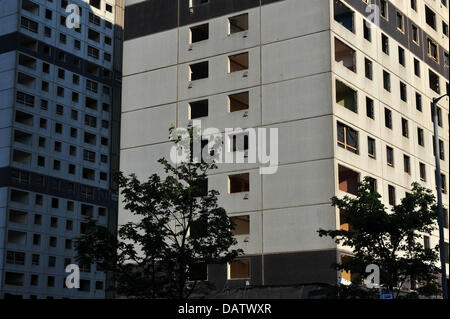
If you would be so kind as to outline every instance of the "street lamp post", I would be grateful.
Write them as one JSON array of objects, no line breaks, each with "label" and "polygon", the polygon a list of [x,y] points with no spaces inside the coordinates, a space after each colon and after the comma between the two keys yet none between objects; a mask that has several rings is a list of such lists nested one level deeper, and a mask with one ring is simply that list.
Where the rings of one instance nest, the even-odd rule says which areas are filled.
[{"label": "street lamp post", "polygon": [[434,132],[435,157],[436,169],[437,198],[438,200],[438,220],[439,230],[440,256],[442,276],[442,281],[443,299],[448,299],[447,281],[446,270],[445,250],[444,233],[442,195],[442,184],[440,168],[439,140],[438,127],[438,113],[436,108],[437,104],[440,100],[448,95],[448,93],[438,98],[433,98],[432,105],[432,112],[434,112],[433,118]]}]

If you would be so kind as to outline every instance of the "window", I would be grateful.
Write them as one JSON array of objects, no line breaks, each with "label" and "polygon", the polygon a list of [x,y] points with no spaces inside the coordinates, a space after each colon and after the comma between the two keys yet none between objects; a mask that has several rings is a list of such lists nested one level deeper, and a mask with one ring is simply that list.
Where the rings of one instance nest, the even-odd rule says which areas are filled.
[{"label": "window", "polygon": [[64,88],[59,86],[57,88],[57,95],[60,97],[64,97]]},{"label": "window", "polygon": [[368,137],[368,154],[370,158],[376,159],[376,143],[374,138]]},{"label": "window", "polygon": [[[98,91],[98,83],[94,82],[90,80],[86,80],[86,89],[92,92],[97,93]],[[89,107],[88,105],[85,106]],[[87,97],[86,99],[88,99]],[[87,102],[86,104],[88,104]]]},{"label": "window", "polygon": [[404,82],[400,82],[400,97],[402,101],[407,102],[407,87],[405,83]]},{"label": "window", "polygon": [[389,40],[388,36],[387,36],[384,34],[382,34],[382,40],[381,38],[382,45],[382,49],[383,53],[387,54],[388,56],[389,54]]},{"label": "window", "polygon": [[405,33],[404,32],[404,17],[401,13],[397,11],[396,18],[397,29],[401,32]]},{"label": "window", "polygon": [[368,79],[373,80],[373,62],[366,58],[365,59],[365,77]]},{"label": "window", "polygon": [[52,247],[57,247],[57,238],[53,236],[52,235],[49,239],[49,246]]},{"label": "window", "polygon": [[445,160],[445,156],[444,143],[442,140],[439,140],[439,157],[441,160]]},{"label": "window", "polygon": [[405,50],[401,47],[399,45],[398,50],[398,56],[399,64],[403,66],[404,68],[405,66]]},{"label": "window", "polygon": [[89,56],[95,59],[99,59],[99,51],[98,49],[91,46],[88,46],[88,56]]},{"label": "window", "polygon": [[32,265],[34,266],[38,266],[40,263],[40,255],[36,254],[32,254]]},{"label": "window", "polygon": [[7,285],[20,286],[24,286],[25,276],[23,273],[9,272],[5,272],[4,283]]},{"label": "window", "polygon": [[418,143],[419,145],[424,147],[425,143],[424,145],[424,132],[422,128],[417,128],[418,136]]},{"label": "window", "polygon": [[235,279],[248,279],[251,277],[250,268],[251,260],[248,258],[242,258],[232,261],[228,266],[228,279],[232,280]]},{"label": "window", "polygon": [[18,91],[16,93],[16,102],[24,105],[34,107],[34,96]]},{"label": "window", "polygon": [[413,42],[417,45],[419,45],[419,34],[418,27],[414,25],[412,25],[412,38]]},{"label": "window", "polygon": [[366,97],[366,114],[368,118],[374,119],[374,100],[368,97]]},{"label": "window", "polygon": [[54,256],[49,256],[48,259],[48,267],[55,267],[56,265],[56,257]]},{"label": "window", "polygon": [[342,64],[344,66],[351,71],[356,73],[356,51],[341,41],[336,38],[335,39],[335,61]]},{"label": "window", "polygon": [[38,234],[33,234],[33,245],[40,245],[41,240],[41,236]]},{"label": "window", "polygon": [[21,19],[21,27],[25,29],[34,33],[38,33],[38,23],[27,18],[22,16]]},{"label": "window", "polygon": [[447,193],[447,187],[446,176],[444,174],[440,174],[441,178],[441,183],[442,183],[441,185],[442,193],[445,194]]},{"label": "window", "polygon": [[[438,126],[443,127],[442,110],[440,107],[436,107],[437,111],[437,122]],[[435,109],[434,110],[433,106],[431,102],[431,122],[435,123],[434,122],[434,118],[436,114]]]},{"label": "window", "polygon": [[366,20],[363,20],[363,27],[364,39],[365,39],[370,42],[371,42],[372,37],[370,24],[371,23]]},{"label": "window", "polygon": [[416,92],[416,109],[421,112],[422,112],[422,97],[420,93]]},{"label": "window", "polygon": [[89,0],[89,4],[94,7],[98,9],[100,9],[101,4],[101,0]]},{"label": "window", "polygon": [[209,65],[208,60],[204,62],[197,63],[189,66],[189,81],[193,81],[201,79],[208,78],[209,74]]},{"label": "window", "polygon": [[91,181],[95,180],[95,171],[91,169],[87,168],[83,168],[82,172],[82,176],[84,179],[93,180]]},{"label": "window", "polygon": [[411,8],[415,11],[417,11],[417,0],[411,0]]},{"label": "window", "polygon": [[81,43],[80,41],[75,39],[74,42],[74,49],[79,50],[81,49]]},{"label": "window", "polygon": [[427,39],[428,47],[428,56],[437,62],[439,61],[438,50],[438,48],[437,43],[430,39]]},{"label": "window", "polygon": [[404,172],[408,174],[412,173],[411,172],[410,161],[410,157],[406,155],[404,155]]},{"label": "window", "polygon": [[247,14],[236,15],[238,16],[231,17],[228,19],[229,29],[229,35],[241,32],[246,31],[249,29],[249,23],[248,14],[246,13]]},{"label": "window", "polygon": [[232,175],[228,176],[228,193],[230,194],[246,192],[249,192],[249,173],[242,173],[244,174],[240,174]]},{"label": "window", "polygon": [[430,249],[431,245],[430,244],[430,237],[428,236],[424,236],[424,249]]},{"label": "window", "polygon": [[380,0],[380,14],[383,18],[387,19],[388,17],[388,7],[387,0]]},{"label": "window", "polygon": [[392,129],[392,111],[387,108],[385,108],[385,127],[386,127],[390,129]]},{"label": "window", "polygon": [[393,167],[394,167],[394,151],[392,147],[386,146],[386,151],[387,165]]},{"label": "window", "polygon": [[448,24],[443,21],[442,20],[442,24],[443,34],[448,37],[449,35],[449,28]]},{"label": "window", "polygon": [[357,195],[359,179],[359,173],[348,168],[340,165],[338,166],[339,184],[339,190],[343,191],[350,194]]},{"label": "window", "polygon": [[437,74],[430,70],[429,71],[429,87],[434,91],[439,94],[440,94],[440,90],[439,77]]},{"label": "window", "polygon": [[244,53],[233,55],[228,57],[228,73],[232,73],[241,71],[248,70],[249,66],[249,55],[247,51],[246,53]]},{"label": "window", "polygon": [[97,127],[97,118],[93,116],[86,114],[85,115],[85,125],[95,128]]},{"label": "window", "polygon": [[209,24],[203,24],[201,25],[195,26],[190,28],[190,43],[194,43],[203,41],[208,39],[209,37]]},{"label": "window", "polygon": [[94,162],[95,162],[96,158],[96,153],[88,150],[83,150],[83,158],[85,161]]},{"label": "window", "polygon": [[338,146],[356,154],[360,153],[358,148],[359,146],[358,139],[358,132],[349,127],[339,122],[337,124],[337,130]]},{"label": "window", "polygon": [[54,287],[55,285],[55,277],[53,276],[48,276],[47,279],[47,287]]},{"label": "window", "polygon": [[228,111],[231,112],[235,112],[249,109],[249,92],[244,92],[240,93],[234,94],[228,96]]},{"label": "window", "polygon": [[106,4],[106,8],[105,6],[106,11],[112,13],[113,8],[110,4]]},{"label": "window", "polygon": [[403,137],[407,138],[409,137],[409,133],[408,122],[405,118],[402,118],[402,133]]},{"label": "window", "polygon": [[388,197],[389,205],[390,205],[394,206],[396,202],[396,198],[395,187],[391,185],[388,185]]},{"label": "window", "polygon": [[423,163],[419,163],[419,169],[420,177],[421,181],[426,181],[426,165]]},{"label": "window", "polygon": [[250,233],[250,216],[248,215],[244,215],[242,216],[235,216],[230,218],[234,226],[232,233],[236,236],[239,235],[249,235]]},{"label": "window", "polygon": [[88,31],[88,39],[93,41],[95,42],[99,42],[100,40],[100,33],[94,30],[89,28]]},{"label": "window", "polygon": [[13,251],[7,251],[6,259],[6,263],[10,264],[21,265],[25,265],[25,253],[21,252]]},{"label": "window", "polygon": [[42,215],[38,214],[35,214],[34,217],[34,224],[37,225],[41,225],[42,221]]},{"label": "window", "polygon": [[62,134],[62,124],[60,123],[56,123],[55,126],[55,133]]},{"label": "window", "polygon": [[52,32],[51,28],[47,27],[44,27],[44,34],[45,36],[50,38],[52,33]]},{"label": "window", "polygon": [[338,1],[334,1],[334,20],[350,31],[354,33],[354,14],[353,10],[352,10],[341,2],[342,1],[336,0]]},{"label": "window", "polygon": [[391,74],[384,70],[383,71],[383,86],[386,91],[390,92],[391,90],[390,75]]},{"label": "window", "polygon": [[435,30],[436,30],[436,15],[429,7],[425,5],[425,12],[426,22],[429,26]]},{"label": "window", "polygon": [[357,104],[357,91],[349,87],[340,81],[336,80],[336,103],[356,113],[357,113],[358,109]]},{"label": "window", "polygon": [[414,58],[414,74],[418,77],[422,76],[421,75],[420,68],[420,61],[418,59]]},{"label": "window", "polygon": [[208,116],[208,108],[209,102],[206,98],[206,100],[197,101],[189,103],[189,119],[195,119]]}]

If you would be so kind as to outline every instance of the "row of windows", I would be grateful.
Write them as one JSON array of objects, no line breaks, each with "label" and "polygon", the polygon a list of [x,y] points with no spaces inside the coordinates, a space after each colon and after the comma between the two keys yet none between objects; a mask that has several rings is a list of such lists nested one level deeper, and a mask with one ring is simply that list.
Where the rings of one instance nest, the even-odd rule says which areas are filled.
[{"label": "row of windows", "polygon": [[[25,29],[34,33],[38,33],[38,23],[35,22],[27,18],[22,16],[21,19],[21,27]],[[100,51],[99,49],[89,45],[87,45],[87,55],[97,60],[101,59],[100,58]],[[96,42],[100,43],[100,37],[95,35],[96,31],[89,29],[88,38]],[[59,43],[63,44],[67,44],[67,35],[63,33],[59,33]],[[81,50],[81,41],[74,38],[73,47],[74,50]],[[107,62],[111,62],[112,58],[111,53],[103,52],[103,61]],[[52,35],[52,29],[49,27],[44,27],[44,36],[50,38]],[[112,45],[112,41],[110,37],[104,36],[104,44],[111,46]],[[61,23],[63,23],[63,19],[61,19]],[[79,28],[74,30],[80,30]]]},{"label": "row of windows", "polygon": [[[17,286],[25,286],[25,274],[21,273],[13,272],[5,272],[4,276],[5,280],[4,282],[6,285]],[[88,292],[91,290],[91,284],[90,280],[80,279],[80,288],[78,288],[79,291]],[[39,286],[39,280],[40,276],[37,274],[31,274],[29,284],[31,286]],[[53,289],[56,285],[56,276],[46,276],[47,279],[46,286]],[[103,290],[104,285],[103,281],[95,281],[95,290]],[[65,280],[63,277],[62,284],[62,288],[67,288],[65,284]],[[30,296],[30,299],[35,299],[37,296]],[[53,297],[48,297],[49,300]]]},{"label": "row of windows", "polygon": [[[335,1],[335,14],[334,19],[342,25],[354,33],[354,12],[340,1]],[[434,40],[427,38],[426,41],[428,56],[439,64],[439,48],[437,44]],[[382,51],[389,56],[390,52],[389,38],[384,32],[381,36]],[[370,27],[370,23],[363,19],[364,32],[363,33],[365,39],[370,42],[372,41],[372,30]],[[412,25],[412,40],[416,45],[420,46],[420,37],[418,27]],[[399,63],[403,66],[405,66],[405,49],[399,46],[398,49],[398,53]],[[420,61],[414,58],[415,75],[420,76]],[[444,65],[448,67],[449,65],[449,56],[448,52],[444,52]],[[366,72],[366,76],[370,78],[367,74],[371,74],[367,70],[367,64],[371,64],[370,60],[366,60]],[[439,89],[433,89],[439,93]]]},{"label": "row of windows", "polygon": [[[93,187],[85,185],[79,185],[72,182],[63,182],[61,180],[38,174],[34,174],[32,179],[29,173],[24,171],[16,169],[12,171],[12,181],[18,183],[40,187],[44,187],[48,185],[51,191],[56,192],[63,192],[67,195],[74,195],[76,194],[80,196],[82,200],[92,200],[96,199],[102,201],[108,200],[108,193],[104,190],[98,190],[96,193]],[[27,205],[31,204],[29,192],[12,189],[10,198],[12,202],[15,202],[23,205]],[[43,195],[37,193],[34,198],[34,205],[43,206]],[[69,205],[71,201],[69,201],[67,205]]]},{"label": "row of windows", "polygon": [[[100,181],[108,181],[108,173],[100,171],[101,172],[96,173],[96,170],[82,166],[81,170],[82,174],[82,178],[91,181],[95,181],[97,174]],[[13,162],[25,165],[29,165],[32,157],[31,153],[13,149]],[[90,151],[85,150],[83,160],[91,162],[95,161],[95,153]],[[36,162],[37,166],[42,168],[46,167],[46,157],[38,154]],[[75,164],[70,164],[70,162],[67,166],[67,173],[71,175],[75,175],[77,170]],[[60,160],[53,160],[52,169],[55,171],[60,171],[62,167]]]},{"label": "row of windows", "polygon": [[[433,29],[437,32],[437,27],[438,23],[436,14],[430,7],[425,4],[424,7],[424,12],[425,22]],[[405,33],[406,20],[404,14],[398,10],[396,10],[395,15],[395,23],[398,31],[404,33]],[[380,0],[380,16],[385,19],[389,21],[389,11],[388,0]],[[449,28],[447,23],[442,19],[442,34],[448,37],[449,35]],[[414,11],[418,12],[417,0],[410,0],[410,6]],[[441,3],[447,8],[447,0],[441,0]],[[366,4],[370,4],[368,0],[363,0]],[[418,40],[418,38],[413,35],[413,40]],[[415,27],[417,31],[417,27],[413,26],[413,31]]]},{"label": "row of windows", "polygon": [[[359,155],[359,133],[351,127],[340,122],[337,122],[337,145],[351,152]],[[377,159],[376,148],[376,140],[369,136],[367,141],[368,149],[368,157],[372,159]],[[394,167],[394,149],[390,146],[386,146],[386,164],[391,167]],[[406,153],[403,157],[404,168],[404,172],[411,175],[411,170],[410,157]],[[426,169],[426,165],[423,163],[419,163],[420,180],[427,181]],[[442,173],[442,189],[445,194],[447,191],[446,176]],[[439,142],[441,160],[444,159],[444,145],[443,140]],[[419,144],[423,142],[423,130],[418,127],[418,138]]]}]

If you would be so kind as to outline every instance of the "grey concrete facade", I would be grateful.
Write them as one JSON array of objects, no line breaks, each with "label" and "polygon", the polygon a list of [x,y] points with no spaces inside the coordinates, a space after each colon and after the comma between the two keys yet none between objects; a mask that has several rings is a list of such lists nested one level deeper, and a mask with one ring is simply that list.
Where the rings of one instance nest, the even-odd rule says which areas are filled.
[{"label": "grey concrete facade", "polygon": [[[195,1],[153,1],[131,0],[126,2],[123,82],[121,152],[121,170],[144,179],[154,173],[164,174],[156,160],[168,155],[171,145],[167,138],[169,126],[186,127],[190,120],[190,103],[208,99],[208,115],[201,118],[203,128],[279,128],[279,160],[277,174],[261,176],[258,164],[221,164],[209,177],[207,186],[220,192],[219,204],[225,208],[231,217],[249,216],[249,233],[237,236],[239,246],[250,260],[250,278],[232,279],[229,265],[216,265],[209,267],[208,278],[221,288],[225,285],[241,287],[248,281],[253,285],[277,285],[323,283],[336,283],[340,274],[331,267],[344,254],[351,254],[347,247],[339,247],[331,240],[318,237],[317,230],[343,227],[339,212],[330,205],[332,195],[343,196],[350,193],[348,174],[360,180],[365,176],[373,177],[386,205],[399,202],[414,180],[431,189],[435,189],[430,100],[439,94],[430,84],[437,77],[439,92],[444,94],[449,80],[448,57],[448,11],[440,1],[417,0],[417,9],[411,9],[409,1],[388,2],[388,13],[378,28],[369,28],[370,39],[366,38],[364,24],[368,16],[365,1],[341,1],[319,0],[243,1],[211,0],[197,6]],[[439,131],[442,142],[442,172],[448,188],[448,98],[440,103],[442,123]],[[232,174],[249,173],[249,191],[231,193],[228,179]],[[229,95],[248,91],[249,105],[247,110],[230,112]],[[248,69],[231,73],[229,56],[248,52]],[[207,60],[209,70],[207,78],[190,81],[190,66]],[[230,18],[248,14],[248,30],[230,34]],[[208,38],[198,42],[192,42],[192,27],[208,24]],[[411,20],[418,26],[419,45],[409,43]],[[357,143],[341,140],[341,130],[356,132]],[[429,58],[427,43],[429,37],[435,42],[438,58]],[[431,27],[426,21],[425,6],[435,13],[435,27]],[[119,208],[119,225],[132,218],[123,208]],[[397,30],[397,12],[402,16],[403,30]],[[384,53],[383,34],[388,38],[389,54]],[[390,79],[390,92],[383,87],[383,76]],[[349,107],[346,101],[350,91],[353,101]],[[438,241],[437,232],[430,240],[433,245]],[[421,109],[415,103],[419,94],[422,104]],[[444,205],[448,212],[448,196],[444,196]],[[425,177],[420,174],[420,167],[425,167]],[[390,115],[391,128],[386,127],[387,120]],[[415,75],[415,64],[421,71]]]}]

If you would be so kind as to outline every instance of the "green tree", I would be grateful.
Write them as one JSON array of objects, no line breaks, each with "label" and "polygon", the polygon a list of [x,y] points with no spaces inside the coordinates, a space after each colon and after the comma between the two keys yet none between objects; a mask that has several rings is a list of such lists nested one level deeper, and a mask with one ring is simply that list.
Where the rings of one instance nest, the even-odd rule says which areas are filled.
[{"label": "green tree", "polygon": [[[85,234],[74,243],[78,253],[77,259],[81,263],[96,263],[112,276],[114,284],[111,288],[120,295],[132,298],[188,298],[194,293],[204,293],[213,288],[199,277],[208,264],[223,264],[231,261],[241,254],[241,250],[230,248],[237,243],[231,231],[234,227],[225,210],[218,206],[217,199],[219,193],[215,190],[207,190],[207,175],[210,170],[216,169],[216,165],[212,163],[187,161],[177,165],[173,165],[165,159],[160,159],[159,163],[163,165],[167,176],[163,179],[155,173],[142,183],[135,175],[125,176],[121,172],[115,177],[121,192],[125,209],[133,214],[135,220],[120,227],[117,236],[97,224],[95,220],[88,220]],[[171,140],[181,149],[191,148],[178,137]],[[190,134],[193,139],[198,138],[191,129]]]},{"label": "green tree", "polygon": [[[436,265],[439,259],[438,247],[430,248],[424,247],[421,233],[430,236],[435,227],[437,219],[437,209],[434,196],[431,191],[422,187],[417,183],[412,184],[412,191],[406,194],[399,205],[394,205],[390,213],[380,200],[380,195],[372,189],[369,179],[365,179],[358,187],[357,196],[352,198],[346,195],[343,199],[332,197],[332,205],[340,209],[348,226],[348,230],[318,230],[320,236],[328,236],[334,239],[336,243],[345,245],[353,249],[352,257],[336,264],[336,269],[348,271],[359,276],[354,276],[353,284],[358,285],[370,274],[365,272],[366,266],[373,264],[380,266],[380,283],[383,288],[393,292],[395,297],[399,297],[400,291],[404,292],[403,296],[411,297],[419,295],[430,296],[438,294],[440,289],[438,278],[440,270]],[[347,296],[369,296],[364,292],[354,293],[359,289],[342,287],[335,292],[340,292]],[[417,289],[417,294],[405,293],[405,285],[408,281],[416,283]]]}]

